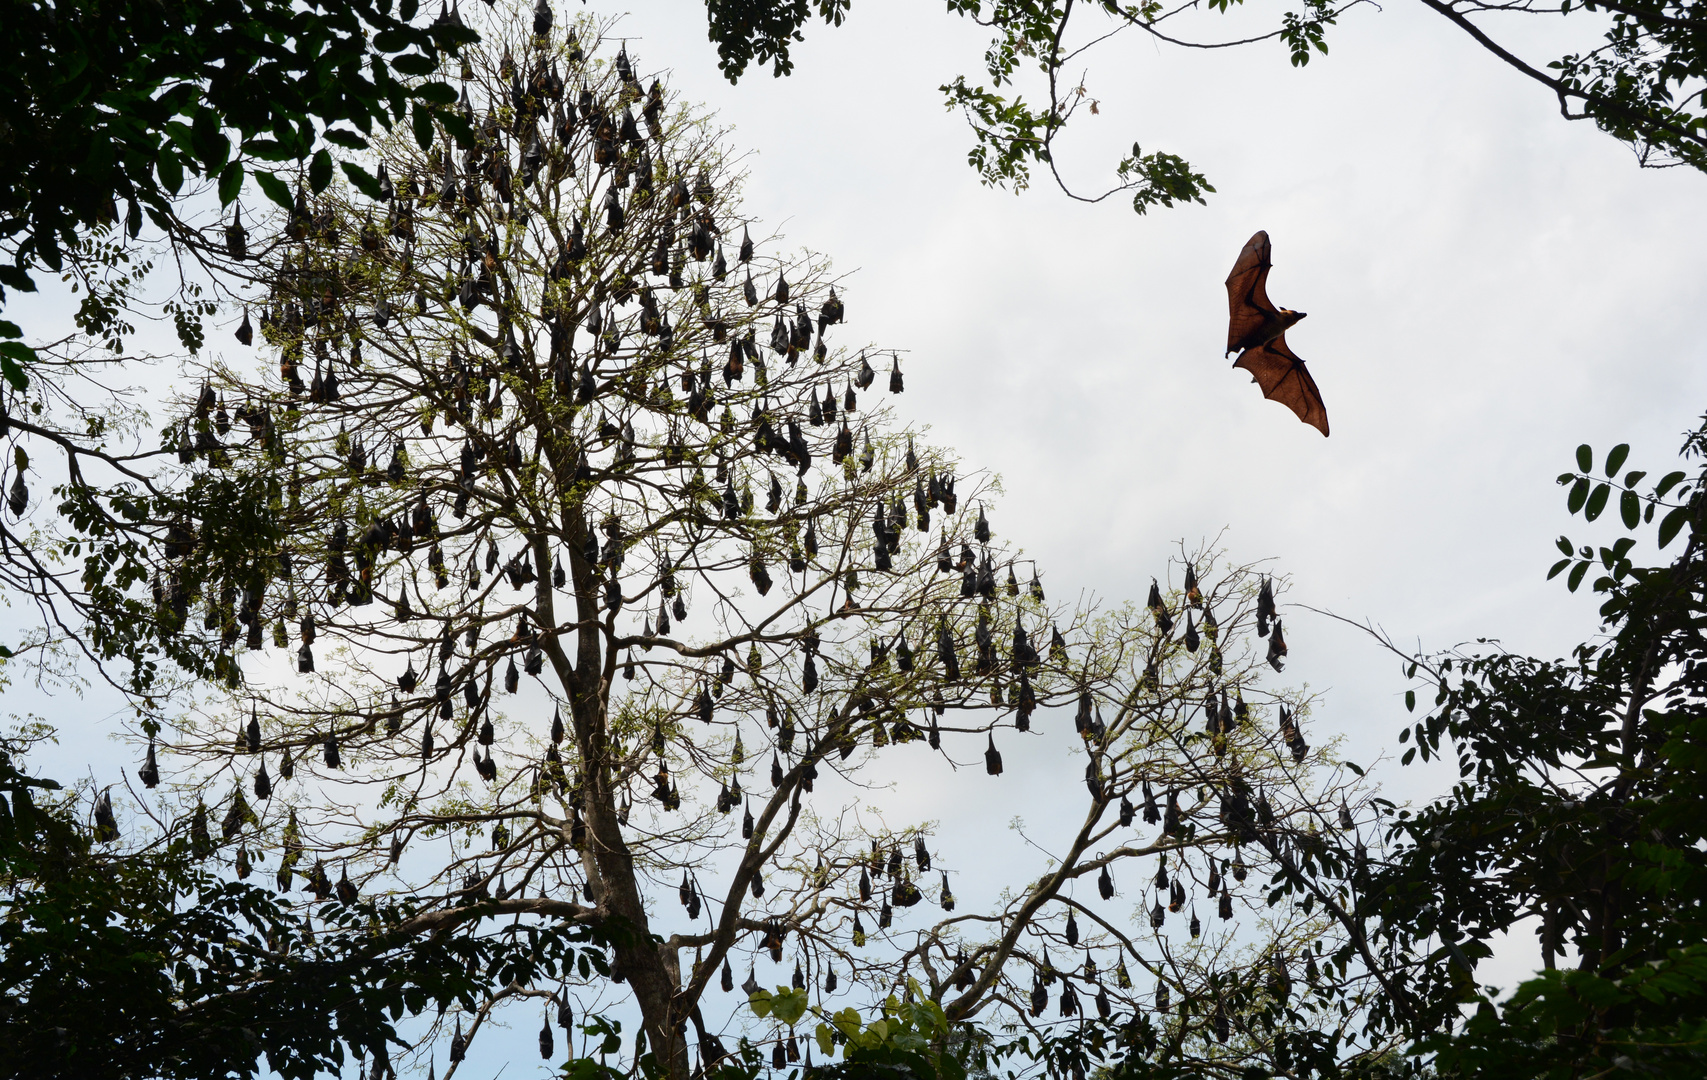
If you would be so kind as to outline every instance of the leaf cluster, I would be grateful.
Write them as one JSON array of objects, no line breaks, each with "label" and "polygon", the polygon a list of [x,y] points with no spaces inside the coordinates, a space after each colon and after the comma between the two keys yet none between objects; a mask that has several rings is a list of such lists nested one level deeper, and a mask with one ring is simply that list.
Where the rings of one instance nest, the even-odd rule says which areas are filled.
[{"label": "leaf cluster", "polygon": [[304,1079],[343,1067],[347,1048],[378,1058],[399,1044],[395,1024],[406,1016],[457,1005],[470,1010],[495,988],[520,980],[565,976],[589,952],[603,957],[589,928],[560,925],[510,937],[464,934],[403,937],[377,929],[406,922],[419,908],[410,898],[297,907],[261,888],[208,871],[195,844],[178,828],[161,842],[124,855],[103,850],[117,838],[79,824],[71,798],[41,797],[60,785],[24,774],[8,756],[0,755],[0,878],[7,887],[0,914],[0,1071],[13,1076],[147,1077],[255,1076],[264,1067],[281,1076]]}]

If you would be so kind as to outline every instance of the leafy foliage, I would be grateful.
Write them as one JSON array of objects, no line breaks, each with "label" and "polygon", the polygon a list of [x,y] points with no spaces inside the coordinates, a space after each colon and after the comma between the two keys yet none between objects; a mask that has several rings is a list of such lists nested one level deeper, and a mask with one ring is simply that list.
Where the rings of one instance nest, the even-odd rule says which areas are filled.
[{"label": "leafy foliage", "polygon": [[[51,796],[60,785],[22,773],[9,754],[0,753],[0,986],[0,1071],[13,1076],[156,1077],[257,1076],[263,1070],[302,1080],[344,1067],[347,1049],[382,1059],[400,1045],[394,1024],[407,1016],[460,1003],[468,1007],[510,982],[565,975],[584,954],[604,960],[594,929],[570,924],[534,929],[524,936],[374,932],[375,926],[407,927],[422,911],[412,898],[337,901],[296,906],[266,890],[206,868],[209,851],[183,822],[161,841],[129,853],[111,853],[121,824],[99,795],[93,829],[78,823],[72,798]],[[462,925],[472,927],[493,910],[469,912]]]},{"label": "leafy foliage", "polygon": [[[1629,532],[1652,527],[1660,549],[1681,535],[1685,547],[1668,565],[1636,566],[1630,535],[1598,551],[1559,540],[1566,557],[1553,567],[1574,591],[1596,564],[1605,636],[1577,647],[1568,659],[1545,661],[1493,651],[1415,663],[1435,684],[1433,709],[1402,736],[1424,760],[1453,748],[1461,779],[1449,796],[1395,823],[1396,855],[1378,877],[1384,927],[1415,927],[1401,943],[1432,953],[1435,965],[1413,990],[1427,1006],[1421,1029],[1438,1031],[1419,1044],[1444,1072],[1463,1075],[1575,1077],[1622,1069],[1676,1077],[1700,1075],[1705,1060],[1699,1037],[1707,1008],[1701,940],[1707,928],[1707,753],[1707,637],[1707,534],[1703,530],[1702,474],[1672,473],[1644,488],[1644,471],[1625,471],[1626,445],[1607,453],[1597,477],[1593,450],[1579,448],[1576,472],[1563,475],[1569,511],[1595,522],[1618,495],[1619,520]],[[1491,937],[1533,918],[1545,970],[1497,1007],[1473,978]],[[1700,456],[1706,428],[1689,437],[1684,453]],[[1461,1030],[1452,1029],[1458,1007],[1476,1008]],[[1557,971],[1559,962],[1573,958],[1576,971]]]},{"label": "leafy foliage", "polygon": [[427,79],[438,67],[442,50],[470,41],[472,34],[447,21],[416,27],[417,0],[403,0],[397,9],[380,0],[301,4],[271,0],[190,0],[165,7],[133,0],[84,0],[69,4],[32,0],[11,5],[0,28],[0,45],[12,60],[0,76],[0,127],[8,151],[0,157],[0,239],[10,250],[13,265],[0,268],[0,286],[29,290],[29,266],[37,259],[57,272],[63,250],[84,230],[119,219],[134,238],[146,215],[171,232],[173,198],[198,176],[217,180],[222,203],[232,202],[257,161],[275,196],[283,189],[268,166],[313,157],[310,178],[318,191],[331,176],[328,143],[359,149],[374,130],[404,122],[414,109],[432,110],[455,102],[446,85]]},{"label": "leafy foliage", "polygon": [[[1175,28],[1197,5],[1166,6],[1155,1],[1082,0],[944,0],[947,12],[970,20],[991,34],[984,56],[984,82],[961,74],[941,88],[950,107],[962,110],[976,141],[967,159],[985,183],[1018,191],[1030,186],[1033,169],[1044,168],[1068,195],[1093,202],[1129,191],[1135,212],[1201,200],[1215,189],[1183,159],[1173,154],[1134,155],[1116,166],[1117,183],[1100,194],[1081,196],[1056,168],[1054,142],[1083,105],[1099,111],[1084,82],[1065,81],[1065,66],[1125,29],[1138,31],[1161,43],[1190,48],[1224,48],[1278,40],[1298,68],[1328,51],[1327,30],[1360,1],[1304,0],[1299,9],[1284,12],[1269,31],[1238,40],[1197,39]],[[1697,0],[1641,0],[1635,3],[1499,3],[1482,0],[1423,0],[1425,4],[1465,30],[1478,45],[1556,94],[1567,119],[1587,119],[1635,149],[1642,165],[1684,165],[1707,170],[1707,95],[1700,87],[1707,70],[1707,9]],[[830,26],[844,23],[852,0],[706,0],[710,37],[718,46],[720,67],[733,83],[754,63],[768,63],[777,77],[793,72],[792,48],[814,15]],[[1594,22],[1602,43],[1538,67],[1522,59],[1474,18],[1516,10],[1562,18],[1576,11],[1606,15]],[[1016,83],[1029,75],[1042,87],[1030,105]],[[1210,0],[1208,10],[1226,13],[1243,0]]]}]

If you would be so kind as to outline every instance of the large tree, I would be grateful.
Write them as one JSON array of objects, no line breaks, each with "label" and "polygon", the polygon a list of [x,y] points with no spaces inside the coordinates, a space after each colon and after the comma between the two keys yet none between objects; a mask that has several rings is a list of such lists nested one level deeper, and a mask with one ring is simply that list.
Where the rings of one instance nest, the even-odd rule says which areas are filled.
[{"label": "large tree", "polygon": [[[1569,511],[1593,522],[1612,511],[1627,534],[1599,547],[1558,539],[1563,556],[1551,569],[1574,591],[1585,583],[1603,597],[1600,632],[1560,659],[1546,660],[1490,648],[1406,659],[1422,686],[1406,695],[1412,709],[1432,692],[1433,704],[1403,735],[1405,761],[1442,755],[1455,759],[1460,778],[1448,794],[1392,823],[1394,851],[1374,880],[1380,917],[1405,949],[1435,957],[1415,988],[1437,1033],[1419,1046],[1443,1071],[1460,1075],[1578,1077],[1627,1070],[1658,1076],[1700,1076],[1707,954],[1701,946],[1707,878],[1703,872],[1703,603],[1707,593],[1707,518],[1703,517],[1707,473],[1675,469],[1656,479],[1646,470],[1627,468],[1628,446],[1617,446],[1600,458],[1583,445],[1573,470],[1562,475]],[[1477,985],[1475,974],[1497,935],[1533,927],[1539,973],[1496,1007],[1493,988]],[[1650,529],[1660,551],[1682,541],[1671,561],[1642,566],[1636,539]],[[1686,439],[1684,455],[1699,459],[1707,445],[1707,428]]]},{"label": "large tree", "polygon": [[[443,126],[465,138],[453,91],[436,75],[443,60],[474,37],[450,8],[424,18],[414,1],[325,5],[253,0],[192,0],[163,4],[18,1],[0,15],[0,40],[12,58],[0,80],[0,304],[11,291],[34,291],[39,270],[49,269],[78,302],[71,326],[27,328],[0,317],[0,438],[10,442],[2,474],[11,521],[0,525],[0,586],[38,611],[39,623],[0,645],[0,656],[57,651],[79,656],[126,693],[160,694],[176,668],[206,677],[213,657],[161,642],[147,610],[126,595],[149,572],[148,535],[180,513],[214,514],[224,535],[238,538],[256,529],[255,491],[156,484],[154,458],[177,450],[137,439],[149,396],[120,380],[163,359],[129,347],[147,319],[172,325],[182,349],[193,354],[206,343],[202,319],[215,312],[231,283],[221,266],[250,254],[241,196],[258,188],[286,207],[300,190],[321,190],[334,174],[333,150],[360,149],[372,134],[402,126],[427,139]],[[349,160],[342,169],[355,183],[377,192],[377,180]]]},{"label": "large tree", "polygon": [[[1063,1023],[1117,1014],[1146,1059],[1233,1076],[1250,1064],[1382,1056],[1399,1010],[1379,993],[1405,975],[1373,952],[1355,903],[1378,807],[1304,739],[1304,702],[1263,687],[1258,672],[1287,653],[1268,579],[1183,551],[1177,586],[1104,616],[1047,603],[1040,572],[991,530],[992,484],[895,422],[882,396],[905,389],[897,352],[839,346],[845,307],[821,257],[786,258],[738,204],[739,172],[720,138],[586,20],[567,28],[499,12],[470,61],[459,107],[476,140],[464,154],[428,153],[402,133],[375,146],[379,201],[336,184],[283,221],[242,318],[257,316],[269,376],[219,366],[166,434],[186,447],[183,483],[255,484],[272,493],[245,560],[226,557],[228,539],[187,514],[165,536],[157,600],[166,635],[219,653],[236,692],[170,724],[158,752],[170,783],[191,800],[254,790],[258,823],[233,838],[321,899],[406,887],[436,906],[415,929],[477,933],[486,914],[600,928],[611,942],[611,976],[512,988],[451,1023],[465,1039],[500,1002],[554,994],[580,1014],[621,994],[641,1016],[640,1065],[678,1078],[729,1053],[715,1000],[767,953],[806,998],[880,997],[910,976],[944,1021],[1039,1025],[1052,993]],[[1070,744],[1086,763],[1079,804],[1047,867],[977,914],[954,914],[948,870],[973,853],[933,852],[926,832],[856,815],[850,802],[906,753],[980,765],[992,784],[1038,739]],[[781,1065],[799,1045],[780,1030],[770,1048]],[[1238,919],[1253,898],[1267,922]]]}]

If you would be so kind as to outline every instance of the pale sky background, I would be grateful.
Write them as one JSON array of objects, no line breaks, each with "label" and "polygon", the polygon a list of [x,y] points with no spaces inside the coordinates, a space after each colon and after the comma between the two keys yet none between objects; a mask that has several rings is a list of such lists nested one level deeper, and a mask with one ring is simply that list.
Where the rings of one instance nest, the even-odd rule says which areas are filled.
[{"label": "pale sky background", "polygon": [[[1579,442],[1633,444],[1630,467],[1664,473],[1707,402],[1700,324],[1707,288],[1699,254],[1707,231],[1707,178],[1688,171],[1639,171],[1629,151],[1587,124],[1562,121],[1555,100],[1419,5],[1354,10],[1330,35],[1331,54],[1296,70],[1276,42],[1221,53],[1183,52],[1131,35],[1093,53],[1086,85],[1103,106],[1064,138],[1062,167],[1091,189],[1132,141],[1183,155],[1219,189],[1207,204],[1135,216],[1122,200],[1081,206],[1044,184],[1019,197],[981,187],[964,159],[972,137],[935,89],[958,73],[980,74],[982,33],[931,3],[859,0],[843,29],[811,28],[788,80],[755,71],[733,88],[717,72],[700,2],[650,2],[618,25],[639,70],[712,107],[751,156],[745,208],[848,273],[845,344],[862,340],[907,350],[901,413],[1007,484],[993,527],[1041,561],[1052,601],[1091,591],[1114,601],[1139,600],[1172,552],[1219,534],[1232,560],[1268,559],[1293,581],[1288,600],[1379,623],[1400,640],[1433,649],[1491,636],[1518,650],[1553,657],[1593,632],[1595,601],[1543,580],[1559,534],[1605,542],[1621,528],[1584,532],[1553,483]],[[889,820],[940,819],[939,849],[964,902],[1035,872],[992,827],[1017,813],[1046,826],[1054,790],[1079,794],[1079,768],[1059,736],[995,785],[982,776],[901,784]],[[1324,694],[1312,720],[1312,743],[1342,733],[1348,756],[1365,764],[1396,747],[1405,686],[1397,663],[1360,633],[1305,611],[1288,610],[1289,681]],[[1320,383],[1335,434],[1324,441],[1223,360],[1226,275],[1243,242],[1260,227],[1274,239],[1273,299],[1310,315],[1288,338]],[[538,1074],[530,1012],[459,1075],[494,1076],[514,1048],[505,1076]],[[133,766],[131,750],[71,737],[44,763],[52,776]],[[1424,799],[1446,778],[1393,765],[1378,774],[1389,796]],[[7,710],[53,708],[68,737],[97,735],[104,710],[91,700],[86,724],[18,689]],[[1506,983],[1536,965],[1528,944],[1481,974]],[[1191,36],[1238,35],[1252,19],[1201,14]],[[1541,40],[1528,55],[1545,62],[1564,50]]]}]

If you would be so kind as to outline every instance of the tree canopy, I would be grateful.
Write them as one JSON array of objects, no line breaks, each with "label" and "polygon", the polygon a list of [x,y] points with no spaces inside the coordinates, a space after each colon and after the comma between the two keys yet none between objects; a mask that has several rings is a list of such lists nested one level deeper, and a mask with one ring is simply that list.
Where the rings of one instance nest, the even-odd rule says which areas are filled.
[{"label": "tree canopy", "polygon": [[[1098,111],[1086,75],[1075,78],[1066,69],[1095,55],[1119,56],[1119,36],[1137,34],[1165,47],[1199,50],[1280,44],[1297,67],[1328,51],[1330,30],[1362,1],[1309,0],[1269,21],[1264,31],[1232,39],[1215,33],[1215,16],[1245,7],[1240,0],[1211,0],[1205,12],[1198,4],[1125,3],[1120,0],[946,0],[945,11],[989,31],[981,76],[961,74],[940,88],[949,106],[963,112],[975,140],[967,160],[985,183],[1022,191],[1041,169],[1070,197],[1095,202],[1123,193],[1137,213],[1201,199],[1216,189],[1175,152],[1142,150],[1140,138],[1114,168],[1114,183],[1091,191],[1083,181],[1062,175],[1055,156],[1058,137],[1080,113]],[[1707,11],[1689,0],[1642,3],[1421,0],[1485,51],[1554,94],[1566,119],[1585,119],[1631,147],[1642,166],[1707,168],[1707,53],[1702,47]],[[734,83],[756,65],[768,65],[778,78],[794,70],[793,49],[814,17],[828,26],[841,26],[852,11],[853,0],[706,0],[708,32],[724,75]],[[1576,14],[1569,27],[1585,30],[1576,49],[1552,61],[1526,59],[1524,34],[1511,31],[1517,14],[1562,20]]]}]

